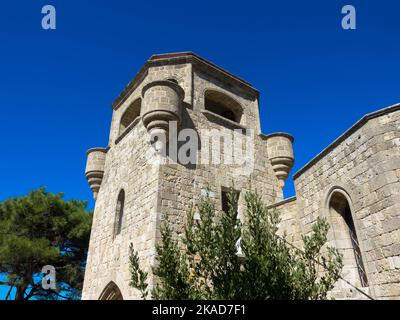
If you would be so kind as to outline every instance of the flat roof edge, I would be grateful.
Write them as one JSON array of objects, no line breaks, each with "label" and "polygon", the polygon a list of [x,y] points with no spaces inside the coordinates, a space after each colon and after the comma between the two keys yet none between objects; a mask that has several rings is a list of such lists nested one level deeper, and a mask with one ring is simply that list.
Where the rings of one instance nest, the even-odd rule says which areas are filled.
[{"label": "flat roof edge", "polygon": [[268,206],[267,209],[272,209],[278,207],[287,203],[289,203],[297,200],[297,197],[295,196],[293,196],[282,200],[278,202]]},{"label": "flat roof edge", "polygon": [[297,179],[300,176],[310,168],[327,154],[333,149],[347,138],[353,133],[360,128],[370,120],[386,114],[400,110],[400,103],[397,103],[388,107],[369,113],[365,115],[358,121],[341,135],[325,148],[295,173],[293,175],[293,180]]}]

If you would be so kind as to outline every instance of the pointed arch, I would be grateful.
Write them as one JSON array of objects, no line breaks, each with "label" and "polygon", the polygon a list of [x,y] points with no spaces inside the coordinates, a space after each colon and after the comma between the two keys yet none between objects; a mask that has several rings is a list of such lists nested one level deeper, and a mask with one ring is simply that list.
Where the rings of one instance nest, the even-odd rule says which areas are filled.
[{"label": "pointed arch", "polygon": [[[369,286],[368,279],[363,259],[356,227],[353,219],[351,199],[347,192],[341,188],[332,188],[327,199],[327,203],[334,236],[336,245],[344,257],[344,269],[347,269],[349,275],[347,280],[352,280],[360,283],[361,286],[365,287]],[[351,274],[358,274],[358,279],[350,279]]]},{"label": "pointed arch", "polygon": [[124,300],[121,292],[118,286],[112,281],[110,282],[109,282],[102,292],[99,297],[99,300]]}]

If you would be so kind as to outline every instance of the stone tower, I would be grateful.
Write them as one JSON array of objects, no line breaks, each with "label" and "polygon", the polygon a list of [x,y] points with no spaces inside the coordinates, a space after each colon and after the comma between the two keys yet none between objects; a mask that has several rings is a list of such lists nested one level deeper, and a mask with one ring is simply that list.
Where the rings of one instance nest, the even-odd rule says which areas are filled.
[{"label": "stone tower", "polygon": [[139,299],[139,293],[129,287],[128,252],[130,242],[139,253],[141,267],[149,273],[150,285],[154,283],[155,246],[159,238],[160,222],[167,216],[176,235],[182,233],[187,211],[192,203],[207,191],[223,211],[226,204],[226,192],[231,187],[239,193],[239,217],[243,216],[243,196],[246,190],[257,190],[266,205],[279,209],[281,216],[280,231],[286,231],[288,241],[298,247],[302,246],[301,235],[308,235],[318,217],[325,217],[330,225],[327,242],[342,252],[344,265],[340,279],[330,294],[336,298],[355,299],[400,299],[400,104],[395,105],[367,114],[293,175],[296,196],[284,200],[282,189],[294,162],[291,136],[285,133],[262,134],[260,130],[259,107],[259,93],[247,82],[193,53],[153,55],[146,63],[113,104],[113,112],[108,148],[91,148],[87,154],[86,177],[96,200],[82,299]]},{"label": "stone tower", "polygon": [[[164,216],[168,215],[174,230],[178,233],[182,232],[187,210],[206,190],[220,205],[221,211],[224,205],[224,194],[231,187],[239,192],[239,215],[241,214],[244,191],[256,188],[266,204],[273,205],[283,200],[282,189],[294,161],[292,145],[294,139],[287,133],[277,133],[265,135],[260,132],[259,106],[259,92],[247,82],[193,53],[181,53],[154,55],[149,59],[112,105],[113,111],[108,148],[91,148],[87,153],[86,176],[96,200],[82,299],[139,299],[139,293],[129,287],[128,252],[130,242],[138,252],[142,268],[149,272],[151,284],[155,258],[155,245],[159,238],[159,225]],[[162,155],[162,160],[174,158],[170,146],[180,149],[184,146],[187,137],[195,133],[198,139],[197,148],[189,151],[191,162],[183,161],[179,157],[173,161],[154,161],[153,151]],[[294,231],[295,218],[284,212],[282,226]],[[231,137],[233,142],[230,146],[216,143],[222,137]],[[232,161],[231,155],[235,153],[245,155],[240,162]],[[165,142],[158,138],[165,135]],[[220,155],[213,159],[214,154]]]}]

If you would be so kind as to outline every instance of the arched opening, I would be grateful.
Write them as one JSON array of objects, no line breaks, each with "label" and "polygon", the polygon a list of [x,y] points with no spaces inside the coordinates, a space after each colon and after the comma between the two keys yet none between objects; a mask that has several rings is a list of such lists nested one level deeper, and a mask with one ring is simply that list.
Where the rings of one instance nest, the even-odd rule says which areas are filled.
[{"label": "arched opening", "polygon": [[117,285],[113,282],[111,281],[105,288],[101,294],[99,298],[99,300],[123,300],[123,297],[121,292]]},{"label": "arched opening", "polygon": [[365,269],[355,225],[353,219],[350,205],[348,200],[342,191],[333,191],[329,200],[329,209],[333,226],[332,227],[336,244],[339,250],[343,255],[343,270],[345,278],[354,284],[359,284],[364,287],[368,287],[368,281]]},{"label": "arched opening", "polygon": [[136,118],[140,116],[141,106],[141,100],[140,98],[136,100],[131,104],[129,106],[125,111],[121,117],[120,123],[119,134],[120,135],[128,128],[131,123],[133,123]]},{"label": "arched opening", "polygon": [[125,194],[124,190],[122,189],[119,193],[117,201],[115,217],[114,232],[114,237],[119,234],[120,234],[122,226],[122,222],[124,214],[124,210]]},{"label": "arched opening", "polygon": [[212,90],[207,90],[205,93],[205,109],[234,122],[240,123],[242,115],[242,108],[240,104],[232,98],[220,92]]}]

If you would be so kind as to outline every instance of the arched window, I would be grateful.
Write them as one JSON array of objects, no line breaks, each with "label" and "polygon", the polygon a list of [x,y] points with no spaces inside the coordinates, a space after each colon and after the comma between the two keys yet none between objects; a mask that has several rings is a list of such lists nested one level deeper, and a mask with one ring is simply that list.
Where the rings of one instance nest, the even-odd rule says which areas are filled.
[{"label": "arched window", "polygon": [[136,100],[131,104],[129,106],[125,111],[121,117],[120,123],[119,134],[120,136],[124,131],[136,118],[140,116],[141,106],[141,100],[140,98]]},{"label": "arched window", "polygon": [[123,297],[121,292],[117,285],[113,282],[111,281],[104,289],[99,298],[99,300],[123,300]]},{"label": "arched window", "polygon": [[346,197],[342,191],[334,191],[331,195],[329,203],[329,207],[333,224],[333,229],[335,240],[336,240],[340,251],[344,257],[343,261],[345,270],[345,267],[349,273],[354,272],[359,276],[361,286],[365,287],[368,286],[368,281],[362,257],[356,230],[352,216],[350,205]]},{"label": "arched window", "polygon": [[124,190],[121,190],[118,196],[117,204],[116,209],[115,217],[114,232],[114,236],[118,235],[121,231],[122,223],[124,212],[125,193]]},{"label": "arched window", "polygon": [[205,93],[205,109],[234,122],[240,123],[242,114],[242,108],[240,104],[232,98],[220,92],[212,90],[207,90]]}]

